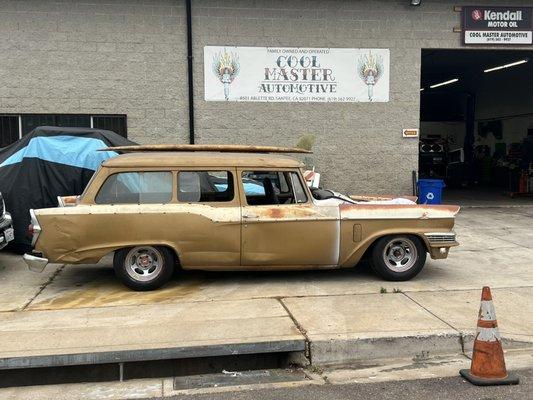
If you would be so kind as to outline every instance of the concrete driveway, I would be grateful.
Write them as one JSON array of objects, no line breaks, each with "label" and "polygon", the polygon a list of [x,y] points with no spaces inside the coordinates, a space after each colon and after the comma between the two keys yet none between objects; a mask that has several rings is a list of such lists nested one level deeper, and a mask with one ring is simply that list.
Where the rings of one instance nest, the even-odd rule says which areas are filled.
[{"label": "concrete driveway", "polygon": [[0,353],[4,368],[9,367],[9,360],[29,355],[37,357],[56,354],[78,354],[172,348],[204,349],[247,345],[246,351],[252,352],[254,348],[266,351],[301,350],[306,346],[314,364],[345,363],[368,359],[406,356],[423,357],[444,353],[468,351],[475,328],[482,285],[489,285],[492,289],[501,332],[508,347],[533,345],[533,207],[470,208],[462,210],[457,219],[456,229],[461,246],[452,250],[448,260],[429,260],[423,272],[412,281],[395,283],[382,281],[365,265],[352,270],[303,272],[241,273],[180,272],[171,283],[161,290],[145,293],[133,292],[122,286],[114,277],[110,258],[96,265],[50,267],[43,275],[27,271],[18,256],[0,252],[0,333],[7,338]]}]

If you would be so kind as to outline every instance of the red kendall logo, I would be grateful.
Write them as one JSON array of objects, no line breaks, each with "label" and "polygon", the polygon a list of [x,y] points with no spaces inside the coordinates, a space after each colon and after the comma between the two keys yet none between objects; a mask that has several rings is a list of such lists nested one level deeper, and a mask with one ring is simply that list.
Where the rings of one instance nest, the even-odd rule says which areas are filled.
[{"label": "red kendall logo", "polygon": [[477,9],[472,11],[472,18],[474,21],[478,21],[482,19],[483,17],[483,15],[481,10],[480,10]]}]

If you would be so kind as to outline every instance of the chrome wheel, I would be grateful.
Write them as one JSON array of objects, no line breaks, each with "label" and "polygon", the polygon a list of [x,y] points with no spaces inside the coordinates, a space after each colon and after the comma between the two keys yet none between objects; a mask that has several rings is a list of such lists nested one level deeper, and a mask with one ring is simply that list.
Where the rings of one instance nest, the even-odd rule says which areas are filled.
[{"label": "chrome wheel", "polygon": [[406,237],[401,237],[390,240],[385,246],[383,252],[383,260],[386,266],[391,270],[395,272],[404,272],[410,269],[416,264],[418,257],[416,245],[411,240]]},{"label": "chrome wheel", "polygon": [[125,270],[130,277],[135,280],[144,282],[153,280],[159,275],[163,268],[164,260],[163,256],[159,250],[150,246],[145,246],[141,247],[133,247],[127,254],[124,261]]}]

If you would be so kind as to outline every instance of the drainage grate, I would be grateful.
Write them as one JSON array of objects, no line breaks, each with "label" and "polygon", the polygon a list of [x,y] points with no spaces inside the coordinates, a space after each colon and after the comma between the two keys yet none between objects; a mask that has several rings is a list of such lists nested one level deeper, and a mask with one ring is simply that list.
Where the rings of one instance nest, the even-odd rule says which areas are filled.
[{"label": "drainage grate", "polygon": [[[251,381],[269,381],[268,379],[292,380],[301,379],[298,373],[281,372],[294,362],[294,352],[280,352],[276,353],[242,354],[238,355],[160,360],[99,364],[78,365],[0,370],[0,388],[4,387],[89,382],[97,382],[136,379],[171,377],[182,377],[191,381],[190,386],[199,385],[199,379],[193,385],[192,380],[198,376],[207,377],[226,377],[228,383],[224,385],[233,385],[237,378],[245,379],[245,377]],[[272,372],[255,372],[259,371],[272,371],[281,369],[279,374]],[[236,371],[230,373],[223,371]],[[222,378],[220,385],[224,383]],[[202,378],[207,382],[207,378]]]}]

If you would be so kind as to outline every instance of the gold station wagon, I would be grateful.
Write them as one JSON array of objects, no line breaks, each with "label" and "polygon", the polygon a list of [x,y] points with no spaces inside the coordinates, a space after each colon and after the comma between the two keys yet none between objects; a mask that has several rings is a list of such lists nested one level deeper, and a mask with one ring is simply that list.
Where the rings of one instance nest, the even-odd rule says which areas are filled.
[{"label": "gold station wagon", "polygon": [[397,281],[407,280],[418,274],[424,266],[427,252],[433,259],[446,258],[450,247],[458,245],[452,228],[459,206],[431,205],[418,205],[408,199],[394,199],[382,201],[357,201],[332,191],[308,188],[303,178],[303,164],[296,159],[277,153],[304,152],[297,149],[241,146],[153,145],[113,149],[125,153],[105,161],[95,174],[82,195],[76,198],[60,198],[60,207],[31,210],[34,252],[23,256],[31,270],[42,271],[49,262],[69,264],[95,263],[109,253],[114,253],[114,270],[125,285],[136,290],[151,290],[159,287],[170,279],[175,268],[207,270],[273,270],[347,268],[355,266],[364,256],[369,259],[374,270],[385,279]]}]

